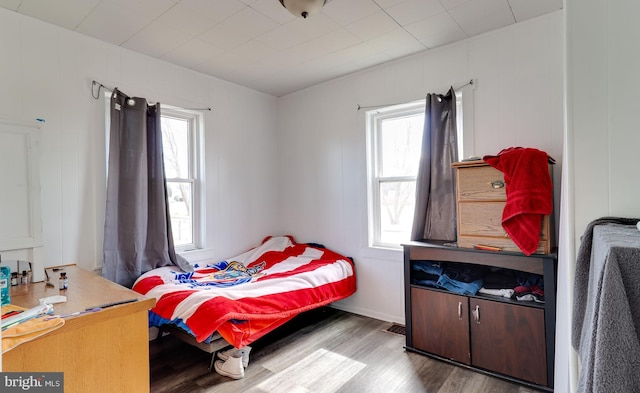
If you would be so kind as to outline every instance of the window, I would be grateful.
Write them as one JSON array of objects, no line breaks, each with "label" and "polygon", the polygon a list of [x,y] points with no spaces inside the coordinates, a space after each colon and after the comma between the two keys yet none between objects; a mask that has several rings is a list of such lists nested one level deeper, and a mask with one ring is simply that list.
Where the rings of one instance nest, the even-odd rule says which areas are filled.
[{"label": "window", "polygon": [[[204,224],[200,219],[204,214],[204,188],[203,179],[204,157],[202,153],[203,145],[203,117],[202,112],[161,104],[161,128],[163,136],[163,154],[170,216],[175,250],[179,252],[189,251],[203,248],[204,230]],[[105,112],[105,175],[108,171],[108,164],[110,137],[110,105],[111,93],[107,90],[104,94]]]},{"label": "window", "polygon": [[198,150],[200,117],[197,113],[163,106],[161,113],[161,126],[163,137],[163,150],[168,202],[175,249],[181,251],[198,248],[200,236],[200,208],[199,159],[200,155]]},{"label": "window", "polygon": [[[368,154],[368,165],[369,245],[373,247],[399,248],[401,243],[409,241],[412,227],[415,204],[416,180],[420,158],[424,123],[425,99],[415,102],[372,110],[366,113]],[[456,94],[459,157],[463,157],[462,94]]]}]

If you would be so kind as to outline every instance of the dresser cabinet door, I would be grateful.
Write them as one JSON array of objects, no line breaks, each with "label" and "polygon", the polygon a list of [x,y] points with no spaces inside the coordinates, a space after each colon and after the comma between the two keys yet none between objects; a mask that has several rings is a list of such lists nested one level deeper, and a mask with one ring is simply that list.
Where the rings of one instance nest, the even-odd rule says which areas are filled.
[{"label": "dresser cabinet door", "polygon": [[412,323],[413,347],[449,359],[470,365],[469,326],[468,301],[467,297],[435,291],[422,289],[413,287],[411,291],[411,306],[412,310],[411,319]]},{"label": "dresser cabinet door", "polygon": [[471,319],[470,324],[472,352],[472,365],[481,368],[498,372],[541,385],[547,385],[545,327],[543,309],[478,299],[470,299],[470,311]]}]

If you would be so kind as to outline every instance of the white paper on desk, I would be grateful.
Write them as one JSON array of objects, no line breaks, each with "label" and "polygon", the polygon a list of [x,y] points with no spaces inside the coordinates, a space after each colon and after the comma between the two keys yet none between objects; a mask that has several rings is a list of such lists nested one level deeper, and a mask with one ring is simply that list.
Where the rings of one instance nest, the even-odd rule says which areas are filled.
[{"label": "white paper on desk", "polygon": [[40,305],[49,304],[53,304],[66,302],[67,299],[66,296],[59,295],[56,295],[47,297],[43,298],[40,298],[39,301]]}]

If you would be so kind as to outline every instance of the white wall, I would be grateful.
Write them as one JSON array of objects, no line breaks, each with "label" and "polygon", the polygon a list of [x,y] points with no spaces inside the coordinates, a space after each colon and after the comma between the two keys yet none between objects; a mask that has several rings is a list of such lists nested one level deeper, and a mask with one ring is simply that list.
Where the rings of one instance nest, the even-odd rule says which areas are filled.
[{"label": "white wall", "polygon": [[635,16],[640,12],[640,2],[631,0],[589,1],[567,0],[568,114],[570,146],[572,146],[575,193],[575,208],[576,246],[582,232],[590,221],[605,215],[632,217],[640,217],[640,176],[638,172],[637,149],[640,144],[640,133],[637,128],[640,123],[640,84],[638,46],[640,39],[640,29]]},{"label": "white wall", "polygon": [[[566,288],[570,305],[576,253],[580,243],[580,238],[589,222],[604,216],[640,218],[640,179],[636,155],[640,140],[638,128],[640,121],[640,83],[638,45],[640,38],[637,16],[640,12],[640,2],[633,0],[565,0],[566,24],[567,140],[567,160],[568,184],[566,230],[568,251],[561,253],[567,257],[559,262],[568,265],[566,277],[560,277],[559,288]],[[576,358],[567,356],[562,365],[571,371],[572,380],[560,386],[558,392],[575,391]]]},{"label": "white wall", "polygon": [[212,107],[213,111],[205,113],[206,171],[207,192],[205,220],[207,224],[206,245],[210,252],[198,254],[222,258],[240,253],[274,231],[277,219],[276,210],[277,188],[273,180],[277,171],[275,133],[277,100],[273,97],[197,73],[65,30],[4,9],[0,11],[0,118],[35,123],[35,118],[46,119],[41,131],[41,171],[44,256],[46,265],[77,263],[89,270],[101,264],[105,182],[104,102],[91,97],[91,83],[94,79],[112,87],[118,87],[129,95],[145,97],[151,101],[184,107]]},{"label": "white wall", "polygon": [[[511,26],[468,40],[348,76],[283,97],[278,103],[278,129],[280,142],[280,211],[282,230],[293,235],[300,241],[320,242],[355,259],[358,277],[358,292],[338,305],[346,310],[390,321],[404,322],[403,270],[402,252],[373,250],[367,247],[367,224],[366,163],[364,110],[358,111],[357,106],[399,103],[419,99],[431,92],[444,93],[450,85],[459,86],[474,78],[475,150],[465,155],[497,154],[502,148],[513,146],[534,147],[546,151],[560,162],[563,145],[563,14],[559,11],[523,23]],[[559,202],[560,164],[555,167],[556,201]]]}]

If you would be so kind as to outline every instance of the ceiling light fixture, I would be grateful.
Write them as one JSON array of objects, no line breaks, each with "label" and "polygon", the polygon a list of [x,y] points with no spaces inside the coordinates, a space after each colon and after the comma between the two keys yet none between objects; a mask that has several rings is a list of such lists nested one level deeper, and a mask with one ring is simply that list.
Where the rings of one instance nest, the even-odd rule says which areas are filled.
[{"label": "ceiling light fixture", "polygon": [[308,18],[306,17],[318,11],[326,4],[326,0],[279,0],[282,5],[292,14],[297,17]]}]

